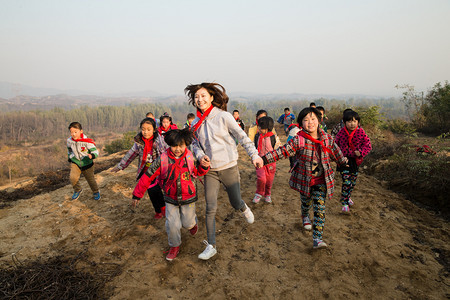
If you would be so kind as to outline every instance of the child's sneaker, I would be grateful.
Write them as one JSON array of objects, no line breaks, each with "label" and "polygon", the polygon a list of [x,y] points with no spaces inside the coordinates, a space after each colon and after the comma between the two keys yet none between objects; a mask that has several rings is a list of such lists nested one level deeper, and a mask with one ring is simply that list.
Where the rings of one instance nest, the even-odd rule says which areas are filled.
[{"label": "child's sneaker", "polygon": [[302,216],[303,226],[305,230],[311,230],[312,228],[311,222],[309,216]]},{"label": "child's sneaker", "polygon": [[94,200],[98,200],[97,201],[101,199],[101,197],[100,192],[95,192],[97,193],[93,193]]},{"label": "child's sneaker", "polygon": [[207,260],[209,259],[217,253],[217,251],[214,246],[210,244],[205,240],[202,242],[207,245],[205,249],[202,253],[198,255],[198,258],[203,260]]},{"label": "child's sneaker", "polygon": [[252,212],[249,207],[245,204],[245,208],[247,208],[242,212],[248,223],[252,224],[254,221],[254,216]]},{"label": "child's sneaker", "polygon": [[259,203],[262,197],[262,195],[256,193],[252,201],[254,203]]},{"label": "child's sneaker", "polygon": [[319,239],[314,239],[313,242],[313,249],[326,248],[327,246],[327,244],[321,240]]},{"label": "child's sneaker", "polygon": [[179,248],[181,247],[170,247],[168,255],[166,256],[166,260],[171,261],[176,258],[176,257],[179,252]]},{"label": "child's sneaker", "polygon": [[71,199],[73,200],[77,200],[80,196],[83,190],[81,190],[77,192],[76,191],[74,192]]},{"label": "child's sneaker", "polygon": [[272,203],[272,200],[270,195],[266,196],[265,197],[265,202],[268,203]]},{"label": "child's sneaker", "polygon": [[349,205],[342,205],[342,213],[349,213],[350,212],[349,209]]},{"label": "child's sneaker", "polygon": [[354,204],[354,203],[351,199],[350,197],[348,201],[349,205],[349,206],[353,206]]},{"label": "child's sneaker", "polygon": [[193,236],[197,233],[198,229],[198,225],[197,223],[190,229],[189,230],[190,234]]}]

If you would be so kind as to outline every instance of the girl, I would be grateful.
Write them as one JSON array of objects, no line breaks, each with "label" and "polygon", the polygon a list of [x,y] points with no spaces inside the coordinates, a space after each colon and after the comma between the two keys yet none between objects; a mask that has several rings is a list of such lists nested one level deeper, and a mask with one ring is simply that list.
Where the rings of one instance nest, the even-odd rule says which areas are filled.
[{"label": "girl", "polygon": [[170,261],[176,258],[181,244],[181,227],[187,228],[190,231],[191,235],[195,235],[198,229],[197,220],[195,212],[195,201],[197,201],[196,189],[192,177],[205,175],[210,167],[208,162],[202,164],[200,168],[194,167],[194,158],[191,152],[187,148],[191,143],[193,138],[192,134],[188,128],[181,130],[171,130],[165,134],[165,140],[170,148],[159,157],[155,161],[141,178],[138,183],[133,192],[133,198],[135,202],[144,196],[145,191],[157,176],[159,176],[159,181],[164,191],[164,199],[166,203],[166,229],[170,249],[166,259]]},{"label": "girl", "polygon": [[[262,197],[264,197],[266,203],[272,203],[271,194],[271,190],[276,170],[276,163],[273,163],[266,165],[262,168],[256,169],[257,181],[256,186],[256,191],[255,195],[253,199],[253,203],[259,203]],[[274,150],[276,142],[276,138],[272,131],[274,124],[273,118],[268,117],[263,117],[259,119],[258,126],[258,132],[255,137],[255,147],[257,147],[258,153],[261,156],[269,152]]]},{"label": "girl", "polygon": [[166,113],[164,113],[160,118],[160,126],[158,127],[158,131],[160,135],[161,135],[169,131],[170,130],[178,129],[177,125],[172,123],[172,118]]},{"label": "girl", "polygon": [[320,117],[320,113],[316,108],[308,107],[302,110],[298,115],[297,122],[301,125],[302,129],[298,134],[286,144],[278,149],[268,153],[262,158],[265,164],[273,163],[282,158],[296,156],[296,160],[289,183],[290,187],[296,191],[300,192],[303,227],[307,230],[311,230],[311,222],[309,216],[309,211],[312,205],[314,214],[313,237],[313,249],[320,248],[327,246],[323,239],[323,229],[325,221],[325,202],[326,198],[331,199],[334,188],[334,173],[332,169],[330,158],[336,161],[340,164],[345,164],[347,161],[331,136],[318,127]]},{"label": "girl", "polygon": [[356,183],[359,166],[362,162],[363,159],[372,149],[370,140],[364,130],[359,126],[360,122],[360,118],[358,113],[352,110],[351,110],[344,113],[343,120],[345,126],[340,130],[336,136],[335,141],[349,161],[348,165],[337,169],[341,172],[342,180],[342,187],[341,196],[342,212],[349,213],[349,206],[354,204],[350,197]]},{"label": "girl", "polygon": [[[249,128],[248,132],[248,136],[253,143],[256,134],[258,130],[258,120],[263,117],[267,116],[267,111],[265,110],[258,110],[256,114],[256,120],[254,124]],[[277,134],[275,130],[275,128],[273,128],[272,131],[276,138],[276,145],[275,147],[277,148],[282,145]]]},{"label": "girl", "polygon": [[[118,165],[111,170],[113,172],[117,172],[126,168],[138,156],[139,160],[136,179],[138,181],[141,177],[158,156],[167,149],[167,145],[156,130],[156,124],[154,118],[144,118],[140,124],[140,131],[134,138],[135,142],[131,149],[127,152]],[[155,219],[161,219],[165,214],[165,205],[163,195],[161,190],[156,180],[148,187],[147,192],[155,210]],[[132,202],[132,206],[135,206],[139,203]]]},{"label": "girl", "polygon": [[220,184],[225,186],[230,203],[233,208],[242,212],[248,223],[254,223],[254,216],[250,209],[241,198],[239,170],[237,164],[238,157],[237,146],[234,140],[236,137],[251,158],[254,165],[258,167],[262,166],[262,162],[254,145],[234,119],[232,115],[226,111],[229,99],[223,86],[217,83],[202,83],[188,86],[184,89],[191,104],[197,108],[197,117],[192,124],[191,129],[194,133],[193,151],[196,157],[203,165],[210,161],[211,169],[205,177],[204,183],[206,206],[206,222],[207,234],[206,249],[199,255],[200,259],[207,260],[217,253],[215,246],[215,217],[217,209],[217,201]]},{"label": "girl", "polygon": [[99,153],[93,140],[84,135],[82,125],[78,122],[71,122],[68,128],[72,137],[67,139],[68,156],[68,160],[71,164],[70,177],[70,181],[74,190],[72,197],[72,201],[78,199],[82,191],[79,181],[81,174],[83,174],[87,181],[93,193],[94,200],[100,200],[101,197],[99,191],[94,175],[94,159],[98,157]]}]

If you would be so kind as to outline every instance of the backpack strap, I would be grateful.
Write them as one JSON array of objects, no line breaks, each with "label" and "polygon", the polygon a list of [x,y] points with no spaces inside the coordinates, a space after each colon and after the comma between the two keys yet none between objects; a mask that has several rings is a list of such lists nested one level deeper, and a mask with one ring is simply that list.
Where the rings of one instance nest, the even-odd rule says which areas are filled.
[{"label": "backpack strap", "polygon": [[260,134],[258,133],[256,133],[254,139],[254,143],[257,150],[258,147],[258,140],[260,136]]},{"label": "backpack strap", "polygon": [[275,149],[276,140],[276,136],[274,135],[270,136],[270,138],[271,144],[273,149]]},{"label": "backpack strap", "polygon": [[189,172],[192,177],[195,178],[197,177],[194,172],[195,167],[194,163],[194,159],[193,155],[191,151],[187,149],[188,152],[187,153],[185,158],[186,160]]},{"label": "backpack strap", "polygon": [[160,182],[164,181],[166,179],[168,171],[168,164],[169,166],[168,160],[168,156],[167,152],[163,152],[160,156],[160,172],[161,170],[159,177],[160,175]]}]

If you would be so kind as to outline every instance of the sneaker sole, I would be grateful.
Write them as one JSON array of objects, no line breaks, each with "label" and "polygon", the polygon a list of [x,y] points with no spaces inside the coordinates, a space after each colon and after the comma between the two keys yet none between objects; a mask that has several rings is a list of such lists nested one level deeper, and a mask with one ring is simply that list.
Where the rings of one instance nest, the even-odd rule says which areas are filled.
[{"label": "sneaker sole", "polygon": [[312,227],[311,225],[305,225],[303,226],[305,230],[310,231],[311,231]]},{"label": "sneaker sole", "polygon": [[74,200],[80,199],[78,198],[80,197],[82,192],[84,191],[82,189],[79,193],[79,195],[75,198],[72,197],[71,199]]},{"label": "sneaker sole", "polygon": [[317,246],[313,246],[313,249],[324,249],[328,247],[328,245],[324,243],[321,244]]}]

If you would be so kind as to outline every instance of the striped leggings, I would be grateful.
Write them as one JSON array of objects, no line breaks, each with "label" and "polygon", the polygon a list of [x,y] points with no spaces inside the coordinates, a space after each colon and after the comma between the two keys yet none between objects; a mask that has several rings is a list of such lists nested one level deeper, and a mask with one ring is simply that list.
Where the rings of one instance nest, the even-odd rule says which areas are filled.
[{"label": "striped leggings", "polygon": [[348,170],[344,170],[341,172],[342,178],[342,185],[341,200],[341,204],[344,205],[349,205],[349,200],[351,196],[351,193],[355,187],[358,174],[358,172],[351,172]]}]

